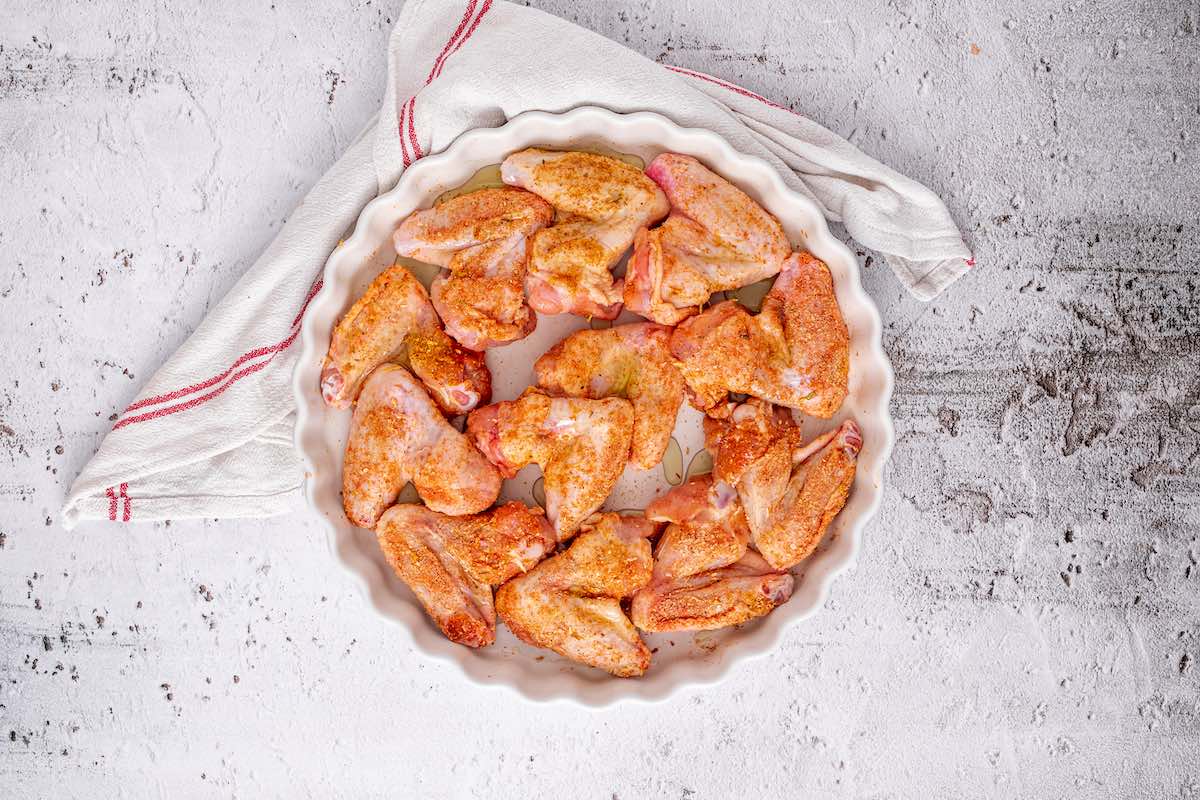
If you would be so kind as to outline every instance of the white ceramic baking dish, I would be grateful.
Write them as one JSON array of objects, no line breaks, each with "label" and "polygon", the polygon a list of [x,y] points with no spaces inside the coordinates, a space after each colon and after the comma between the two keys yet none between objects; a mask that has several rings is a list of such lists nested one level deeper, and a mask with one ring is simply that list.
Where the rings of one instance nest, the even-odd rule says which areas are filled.
[{"label": "white ceramic baking dish", "polygon": [[[298,409],[295,440],[306,469],[306,496],[328,527],[334,557],[359,580],[377,612],[398,623],[422,654],[454,665],[474,683],[507,687],[532,700],[570,699],[594,707],[625,699],[661,700],[682,687],[717,682],[738,662],[770,650],[785,632],[820,608],[836,575],[853,565],[861,545],[862,529],[880,505],[882,470],[894,441],[888,405],[893,383],[892,370],[881,345],[881,322],[876,308],[861,286],[857,263],[847,248],[830,234],[822,214],[810,200],[787,188],[778,174],[763,161],[734,151],[725,140],[706,130],[685,129],[654,113],[619,114],[588,106],[563,114],[523,113],[500,128],[473,130],[456,139],[445,151],[413,163],[394,188],[365,206],[351,235],[331,255],[325,267],[323,288],[313,299],[303,320],[294,388]],[[711,632],[646,636],[648,645],[656,650],[652,667],[641,679],[619,679],[520,643],[499,623],[495,645],[476,650],[451,643],[433,626],[407,588],[390,572],[372,532],[351,525],[343,513],[340,494],[342,456],[351,412],[330,409],[322,402],[318,378],[333,326],[376,275],[395,260],[390,235],[402,219],[516,150],[532,146],[602,150],[636,156],[647,162],[665,150],[693,155],[747,192],[780,220],[792,242],[828,263],[851,338],[850,394],[840,414],[831,421],[804,420],[806,439],[852,415],[862,428],[864,443],[851,496],[817,552],[796,570],[797,587],[791,600],[766,617],[742,626]],[[616,510],[637,508],[702,464],[699,415],[685,404],[675,434],[683,456],[667,467],[644,472],[630,466],[605,508]],[[585,326],[585,320],[566,315],[540,318],[537,330],[523,342],[489,351],[487,358],[495,379],[495,400],[511,399],[532,381],[532,361],[567,333]],[[537,468],[532,466],[506,485],[502,498],[533,501]]]}]

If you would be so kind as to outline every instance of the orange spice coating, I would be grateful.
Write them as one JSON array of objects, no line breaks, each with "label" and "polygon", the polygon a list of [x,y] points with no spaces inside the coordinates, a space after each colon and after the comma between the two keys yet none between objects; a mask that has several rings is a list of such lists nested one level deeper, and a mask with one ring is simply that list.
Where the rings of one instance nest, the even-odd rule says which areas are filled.
[{"label": "orange spice coating", "polygon": [[539,385],[551,393],[585,398],[624,397],[631,402],[634,416],[631,452],[631,461],[645,470],[659,463],[669,442],[683,397],[684,383],[669,350],[670,328],[651,323],[634,323],[600,330],[585,329],[567,336],[538,359],[534,366]]},{"label": "orange spice coating", "polygon": [[645,173],[660,186],[670,201],[671,214],[661,226],[638,232],[624,287],[625,307],[658,323],[671,325],[697,313],[713,293],[745,286],[779,273],[791,247],[779,222],[745,193],[691,156],[665,152],[652,161]]},{"label": "orange spice coating", "polygon": [[651,546],[646,539],[656,531],[655,524],[642,518],[609,513],[591,516],[569,548],[501,586],[495,595],[496,611],[515,636],[533,646],[549,649],[566,657],[606,671],[620,678],[642,675],[650,667],[651,653],[620,606],[621,598],[629,596],[650,581],[652,570]]},{"label": "orange spice coating", "polygon": [[577,398],[553,398],[531,387],[518,400],[498,403],[473,411],[468,420],[468,434],[476,445],[507,478],[529,463],[537,463],[543,471],[547,515],[561,541],[572,535],[582,521],[596,511],[608,496],[628,461],[633,425],[633,409],[628,400],[620,398],[594,400]]},{"label": "orange spice coating", "polygon": [[669,211],[666,197],[654,182],[636,168],[614,157],[579,151],[552,151],[533,148],[509,155],[500,167],[503,181],[526,188],[549,201],[557,211],[556,222],[533,235],[526,285],[531,307],[544,314],[570,313],[604,319],[615,319],[621,308],[622,284],[610,272],[631,243],[637,230],[662,218]]},{"label": "orange spice coating", "polygon": [[343,504],[349,520],[358,526],[371,528],[409,480],[430,508],[448,514],[467,514],[482,511],[497,499],[501,482],[500,474],[463,434],[450,426],[419,383],[402,366],[386,364],[377,368],[364,383],[352,420],[343,466]]},{"label": "orange spice coating", "polygon": [[484,513],[457,517],[440,514],[420,505],[407,504],[394,506],[382,516],[376,528],[379,544],[397,576],[410,587],[431,618],[450,640],[476,648],[494,642],[495,620],[491,587],[533,567],[555,544],[554,534],[539,508],[512,502]]},{"label": "orange spice coating", "polygon": [[476,352],[523,338],[533,330],[537,322],[523,295],[529,236],[552,221],[554,209],[541,198],[520,189],[506,187],[480,190],[460,195],[409,216],[394,233],[393,242],[397,253],[449,269],[435,279],[431,289],[432,301],[449,334],[463,346]]},{"label": "orange spice coating", "polygon": [[793,471],[783,494],[773,508],[766,528],[755,535],[754,542],[767,561],[777,568],[788,568],[806,559],[816,548],[831,522],[845,505],[855,474],[857,456],[862,444],[861,435],[856,424],[848,419],[843,425],[808,446],[807,452],[811,452],[815,444],[820,446],[811,455],[797,454],[801,460]]},{"label": "orange spice coating", "polygon": [[708,414],[721,413],[729,392],[744,393],[824,419],[835,414],[847,395],[849,370],[849,335],[833,292],[832,280],[824,263],[803,252],[788,257],[785,268],[765,298],[761,312],[753,317],[734,301],[724,302],[680,324],[672,335],[670,348],[688,385],[691,403]]},{"label": "orange spice coating", "polygon": [[766,614],[789,598],[793,587],[793,576],[770,567],[758,554],[748,550],[749,530],[734,489],[708,474],[694,479],[656,499],[645,509],[648,519],[670,522],[655,548],[653,580],[633,596],[630,614],[635,625],[644,631],[709,630],[738,624]]},{"label": "orange spice coating", "polygon": [[491,377],[482,355],[463,348],[447,336],[424,288],[410,271],[400,265],[394,265],[380,273],[334,328],[321,375],[322,396],[329,405],[339,408],[349,408],[370,371],[384,362],[397,360],[406,354],[413,371],[423,381],[442,410],[449,414],[463,414],[491,399]]},{"label": "orange spice coating", "polygon": [[[863,444],[860,430],[854,420],[847,420],[835,429],[801,446],[797,430],[783,424],[781,434],[767,442],[753,440],[757,431],[779,429],[779,411],[760,401],[752,400],[730,410],[727,419],[710,421],[705,424],[706,446],[714,456],[715,476],[734,484],[751,532],[752,543],[773,567],[785,570],[806,559],[816,548],[832,520],[844,506],[855,476],[857,456]],[[726,447],[733,447],[735,454],[726,454]]]}]

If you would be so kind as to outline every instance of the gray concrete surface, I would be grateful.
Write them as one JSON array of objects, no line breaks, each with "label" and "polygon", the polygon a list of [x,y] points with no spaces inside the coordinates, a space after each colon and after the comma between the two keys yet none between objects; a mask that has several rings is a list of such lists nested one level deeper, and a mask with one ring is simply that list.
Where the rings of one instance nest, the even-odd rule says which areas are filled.
[{"label": "gray concrete surface", "polygon": [[977,252],[978,268],[934,304],[912,301],[876,257],[862,253],[866,283],[881,309],[898,380],[894,411],[899,435],[882,512],[870,528],[859,570],[839,581],[825,610],[768,657],[740,667],[727,683],[654,706],[625,706],[599,713],[528,705],[504,693],[476,689],[403,645],[332,565],[319,526],[305,514],[259,522],[84,526],[68,535],[55,518],[67,485],[137,388],[271,239],[290,209],[364,123],[382,93],[384,46],[396,2],[5,2],[0,27],[0,609],[0,794],[6,797],[891,797],[1200,797],[1200,223],[1200,6],[1193,0],[1068,2],[855,0],[838,4],[538,0],[538,4],[661,60],[729,78],[817,119],[944,194]]}]

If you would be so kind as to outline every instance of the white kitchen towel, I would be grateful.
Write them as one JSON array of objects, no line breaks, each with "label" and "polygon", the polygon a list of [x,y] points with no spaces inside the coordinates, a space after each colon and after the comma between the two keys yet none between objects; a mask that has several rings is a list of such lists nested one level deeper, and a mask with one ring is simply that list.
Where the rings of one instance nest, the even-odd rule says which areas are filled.
[{"label": "white kitchen towel", "polygon": [[561,112],[583,105],[599,105],[617,112],[656,111],[684,126],[711,129],[737,149],[771,162],[790,186],[815,200],[829,219],[841,222],[856,241],[879,252],[916,298],[930,300],[970,268],[972,256],[944,205],[929,189],[875,161],[823,127],[744,88],[693,70],[656,63],[610,40],[543,12],[494,0],[408,0],[389,40],[387,88],[381,111],[358,140],[309,193],[272,244],[124,412],[69,491],[62,520],[69,529],[82,519],[139,520],[192,517],[267,516],[300,506],[301,466],[290,445],[294,406],[290,384],[299,325],[307,302],[320,289],[319,274],[328,256],[370,198],[392,187],[411,162],[443,149],[466,130],[500,125],[527,109]]}]

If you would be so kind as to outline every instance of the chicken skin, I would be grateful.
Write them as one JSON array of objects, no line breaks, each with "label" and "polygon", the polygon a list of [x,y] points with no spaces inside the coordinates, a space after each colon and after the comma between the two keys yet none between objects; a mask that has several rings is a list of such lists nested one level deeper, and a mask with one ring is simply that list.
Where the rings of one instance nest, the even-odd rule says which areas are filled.
[{"label": "chicken skin", "polygon": [[671,522],[662,535],[656,555],[656,573],[672,577],[692,575],[725,566],[739,560],[748,548],[749,532],[736,492],[731,486],[707,474],[698,476],[652,500],[645,509],[646,518],[656,522]]},{"label": "chicken skin", "polygon": [[652,570],[651,546],[646,538],[653,535],[657,525],[643,518],[606,513],[590,517],[569,549],[537,565],[532,570],[505,583],[496,593],[496,611],[510,630],[522,641],[621,677],[642,675],[650,665],[651,653],[622,609],[620,602],[650,581]]},{"label": "chicken skin", "polygon": [[825,264],[806,253],[793,253],[765,298],[759,315],[752,316],[734,301],[727,301],[681,323],[672,334],[670,348],[688,385],[691,404],[708,414],[720,414],[729,392],[747,394],[821,418],[831,417],[840,407],[848,392],[849,336],[833,291],[832,279]]},{"label": "chicken skin", "polygon": [[791,454],[801,443],[801,431],[789,409],[752,397],[741,403],[730,403],[714,415],[705,418],[703,424],[706,446],[713,458],[713,476],[735,487],[747,471],[774,457],[773,453],[778,450],[790,464]]},{"label": "chicken skin", "polygon": [[748,549],[749,531],[735,491],[727,484],[707,475],[696,478],[651,502],[646,511],[647,519],[670,522],[655,548],[652,581],[633,596],[630,613],[635,626],[644,631],[710,630],[737,624],[765,615],[791,597],[794,581],[790,574],[772,568],[762,557]]},{"label": "chicken skin", "polygon": [[538,359],[534,366],[538,384],[552,394],[586,398],[625,397],[631,402],[634,414],[631,459],[639,468],[648,469],[659,463],[669,442],[683,397],[684,383],[669,351],[670,329],[653,323],[635,323],[599,330],[583,329],[562,340]]},{"label": "chicken skin", "polygon": [[376,527],[379,543],[394,572],[407,584],[448,639],[472,647],[491,645],[496,635],[492,588],[531,568],[555,547],[555,535],[540,509],[514,501],[484,513],[457,517],[447,516],[415,504],[396,505],[383,514]]},{"label": "chicken skin", "polygon": [[489,402],[491,394],[491,377],[482,354],[467,350],[447,336],[424,288],[412,273],[401,265],[393,265],[380,274],[334,328],[321,376],[321,390],[326,403],[335,408],[350,408],[366,376],[380,364],[396,359],[406,352],[413,372],[422,380],[441,409],[449,415],[464,414],[479,405]]},{"label": "chicken skin", "polygon": [[481,512],[495,502],[501,486],[500,472],[462,434],[450,425],[422,387],[407,370],[397,365],[385,364],[375,369],[365,382],[353,414],[343,467],[343,503],[348,519],[359,527],[372,528],[386,508],[394,503],[401,489],[410,481],[430,510],[457,515]]},{"label": "chicken skin", "polygon": [[606,499],[623,470],[628,459],[634,416],[631,404],[623,398],[590,399],[553,398],[531,387],[518,400],[498,403],[476,410],[468,417],[468,435],[504,477],[511,477],[526,464],[535,463],[542,468],[547,514],[560,542],[567,539]]},{"label": "chicken skin", "polygon": [[855,474],[857,457],[863,444],[860,430],[854,420],[846,420],[839,427],[803,445],[799,445],[799,430],[782,423],[776,412],[763,402],[735,407],[728,420],[710,420],[705,424],[706,446],[714,455],[714,478],[734,484],[744,509],[753,543],[773,568],[785,570],[804,560],[815,550],[831,521],[845,505]]},{"label": "chicken skin", "polygon": [[638,230],[666,216],[669,207],[666,197],[654,182],[634,166],[612,157],[579,151],[564,152],[529,149],[510,155],[501,165],[501,178],[508,184],[523,187],[549,201],[557,211],[556,223],[534,234],[526,281],[530,306],[544,314],[567,313],[612,320],[621,312],[622,284],[610,272],[629,246]]},{"label": "chicken skin", "polygon": [[454,197],[427,210],[417,211],[403,221],[393,236],[396,253],[449,269],[435,279],[431,287],[432,303],[444,322],[448,333],[467,349],[479,351],[526,337],[536,325],[536,318],[524,299],[524,285],[529,237],[552,221],[554,212],[550,205],[534,194],[518,189],[506,187],[485,189]]},{"label": "chicken skin", "polygon": [[706,417],[704,424],[706,447],[713,456],[713,476],[719,480],[736,487],[751,531],[756,535],[766,529],[769,515],[775,502],[783,493],[790,478],[793,454],[801,443],[801,431],[788,410],[751,397],[742,405],[732,404],[727,421]]},{"label": "chicken skin", "polygon": [[660,227],[638,231],[622,294],[626,308],[659,323],[673,325],[698,312],[714,292],[742,287],[777,274],[792,248],[779,222],[746,194],[690,156],[665,152],[652,161],[645,173],[660,186],[670,202],[671,214]]}]

